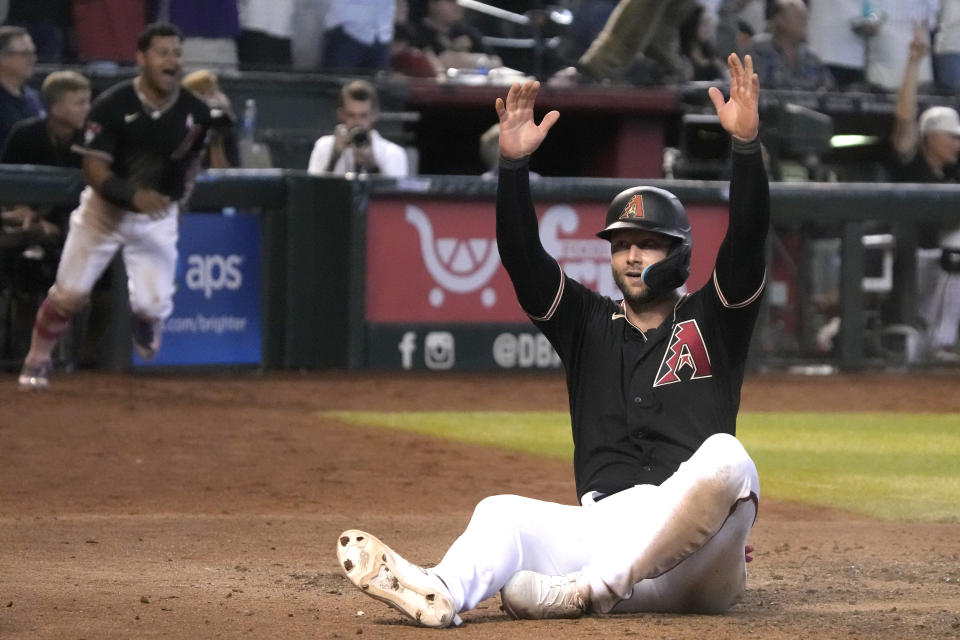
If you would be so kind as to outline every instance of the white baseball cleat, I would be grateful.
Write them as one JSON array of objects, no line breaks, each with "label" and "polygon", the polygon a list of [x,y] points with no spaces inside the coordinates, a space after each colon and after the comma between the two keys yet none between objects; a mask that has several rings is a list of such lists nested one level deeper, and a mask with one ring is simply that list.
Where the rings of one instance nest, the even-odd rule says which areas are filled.
[{"label": "white baseball cleat", "polygon": [[338,559],[346,574],[347,578],[368,595],[397,609],[423,626],[438,628],[446,627],[455,622],[459,623],[455,603],[441,580],[418,566],[408,562],[374,536],[359,530],[347,530],[339,537],[337,548]]},{"label": "white baseball cleat", "polygon": [[18,378],[18,386],[20,391],[41,391],[49,388],[49,376],[52,368],[51,363],[48,359],[37,365],[30,365],[25,362]]},{"label": "white baseball cleat", "polygon": [[578,573],[556,576],[550,576],[526,570],[515,573],[500,591],[503,609],[512,619],[532,619],[577,618],[586,613],[589,597],[583,597],[588,588],[580,589],[577,585]]}]

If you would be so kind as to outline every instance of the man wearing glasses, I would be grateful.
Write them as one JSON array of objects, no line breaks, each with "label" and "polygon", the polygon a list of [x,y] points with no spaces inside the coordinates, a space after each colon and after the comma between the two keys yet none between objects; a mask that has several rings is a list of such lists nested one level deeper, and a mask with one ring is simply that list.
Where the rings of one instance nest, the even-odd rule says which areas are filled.
[{"label": "man wearing glasses", "polygon": [[28,32],[19,26],[0,26],[0,147],[5,142],[11,130],[16,123],[24,119],[45,114],[43,104],[38,91],[25,84],[33,73],[37,56],[35,46]]}]

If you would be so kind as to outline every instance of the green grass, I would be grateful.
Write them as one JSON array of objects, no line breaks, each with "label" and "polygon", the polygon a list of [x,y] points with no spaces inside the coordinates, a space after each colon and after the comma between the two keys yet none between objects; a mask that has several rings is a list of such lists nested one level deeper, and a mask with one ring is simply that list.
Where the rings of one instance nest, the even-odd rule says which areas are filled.
[{"label": "green grass", "polygon": [[[737,433],[759,468],[762,497],[838,508],[887,520],[960,521],[960,416],[944,414],[830,413],[741,413]],[[569,432],[569,418],[566,412],[382,412],[342,411],[323,415],[352,423],[411,431],[441,438],[514,450],[556,459],[571,460],[573,448]]]},{"label": "green grass", "polygon": [[414,432],[451,440],[478,444],[539,455],[550,458],[572,460],[573,447],[571,439],[568,414],[557,412],[456,412],[442,411],[408,412],[337,411],[322,414],[342,421]]}]

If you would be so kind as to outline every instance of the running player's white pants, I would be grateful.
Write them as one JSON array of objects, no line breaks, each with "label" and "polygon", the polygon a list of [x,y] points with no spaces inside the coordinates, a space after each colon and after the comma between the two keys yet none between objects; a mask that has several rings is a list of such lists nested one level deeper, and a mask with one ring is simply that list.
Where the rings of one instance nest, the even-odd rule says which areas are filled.
[{"label": "running player's white pants", "polygon": [[517,570],[530,570],[552,576],[580,572],[591,586],[590,610],[602,612],[630,612],[653,611],[720,613],[736,602],[744,590],[746,578],[744,547],[755,518],[759,484],[755,465],[736,437],[721,433],[708,438],[693,456],[661,485],[638,485],[585,506],[569,506],[510,495],[488,497],[478,504],[465,532],[455,541],[440,563],[430,571],[442,578],[462,612],[470,609],[495,594]]},{"label": "running player's white pants", "polygon": [[70,225],[58,268],[56,280],[50,291],[50,296],[61,311],[74,315],[86,303],[93,287],[116,253],[121,248],[128,279],[129,298],[132,312],[139,317],[160,322],[172,314],[178,231],[178,205],[174,202],[162,217],[154,219],[147,215],[123,211],[105,201],[88,186],[81,195],[80,204],[71,214]]}]

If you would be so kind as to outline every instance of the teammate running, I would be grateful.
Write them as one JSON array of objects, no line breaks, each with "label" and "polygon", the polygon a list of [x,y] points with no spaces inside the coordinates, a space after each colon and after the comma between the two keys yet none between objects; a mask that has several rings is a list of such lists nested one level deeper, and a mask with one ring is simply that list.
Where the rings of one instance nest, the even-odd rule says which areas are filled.
[{"label": "teammate running", "polygon": [[88,186],[82,193],[79,207],[73,212],[55,282],[36,315],[30,348],[18,381],[22,390],[41,389],[48,387],[52,349],[69,326],[71,318],[86,305],[92,287],[121,247],[128,278],[134,349],[145,359],[153,358],[160,346],[162,323],[172,313],[178,230],[179,204],[191,187],[211,124],[210,108],[191,92],[180,89],[182,35],[174,25],[159,23],[148,26],[137,41],[138,76],[108,89],[94,101],[85,128],[83,145],[73,149],[83,155],[83,170]]},{"label": "teammate running", "polygon": [[442,627],[459,622],[459,615],[500,590],[504,611],[513,618],[575,617],[588,613],[659,611],[715,613],[727,610],[742,595],[751,548],[745,544],[756,515],[759,487],[755,465],[734,434],[748,347],[765,279],[764,243],[769,223],[768,187],[758,140],[758,83],[749,55],[744,64],[730,55],[730,100],[715,87],[708,90],[723,128],[734,137],[729,222],[709,283],[689,296],[678,291],[688,274],[691,246],[690,226],[682,205],[670,192],[644,186],[627,190],[614,198],[599,236],[610,240],[612,271],[624,299],[615,303],[566,276],[542,247],[528,183],[528,160],[560,115],[553,110],[536,126],[532,114],[539,83],[515,84],[498,104],[501,159],[497,206],[497,243],[521,305],[558,352],[566,372],[575,450],[574,469],[580,506],[569,506],[514,496],[494,496],[480,501],[467,528],[436,567],[426,570],[408,563],[375,537],[357,530],[344,531],[337,543],[338,558],[348,578],[366,593],[393,606],[425,626]]}]

